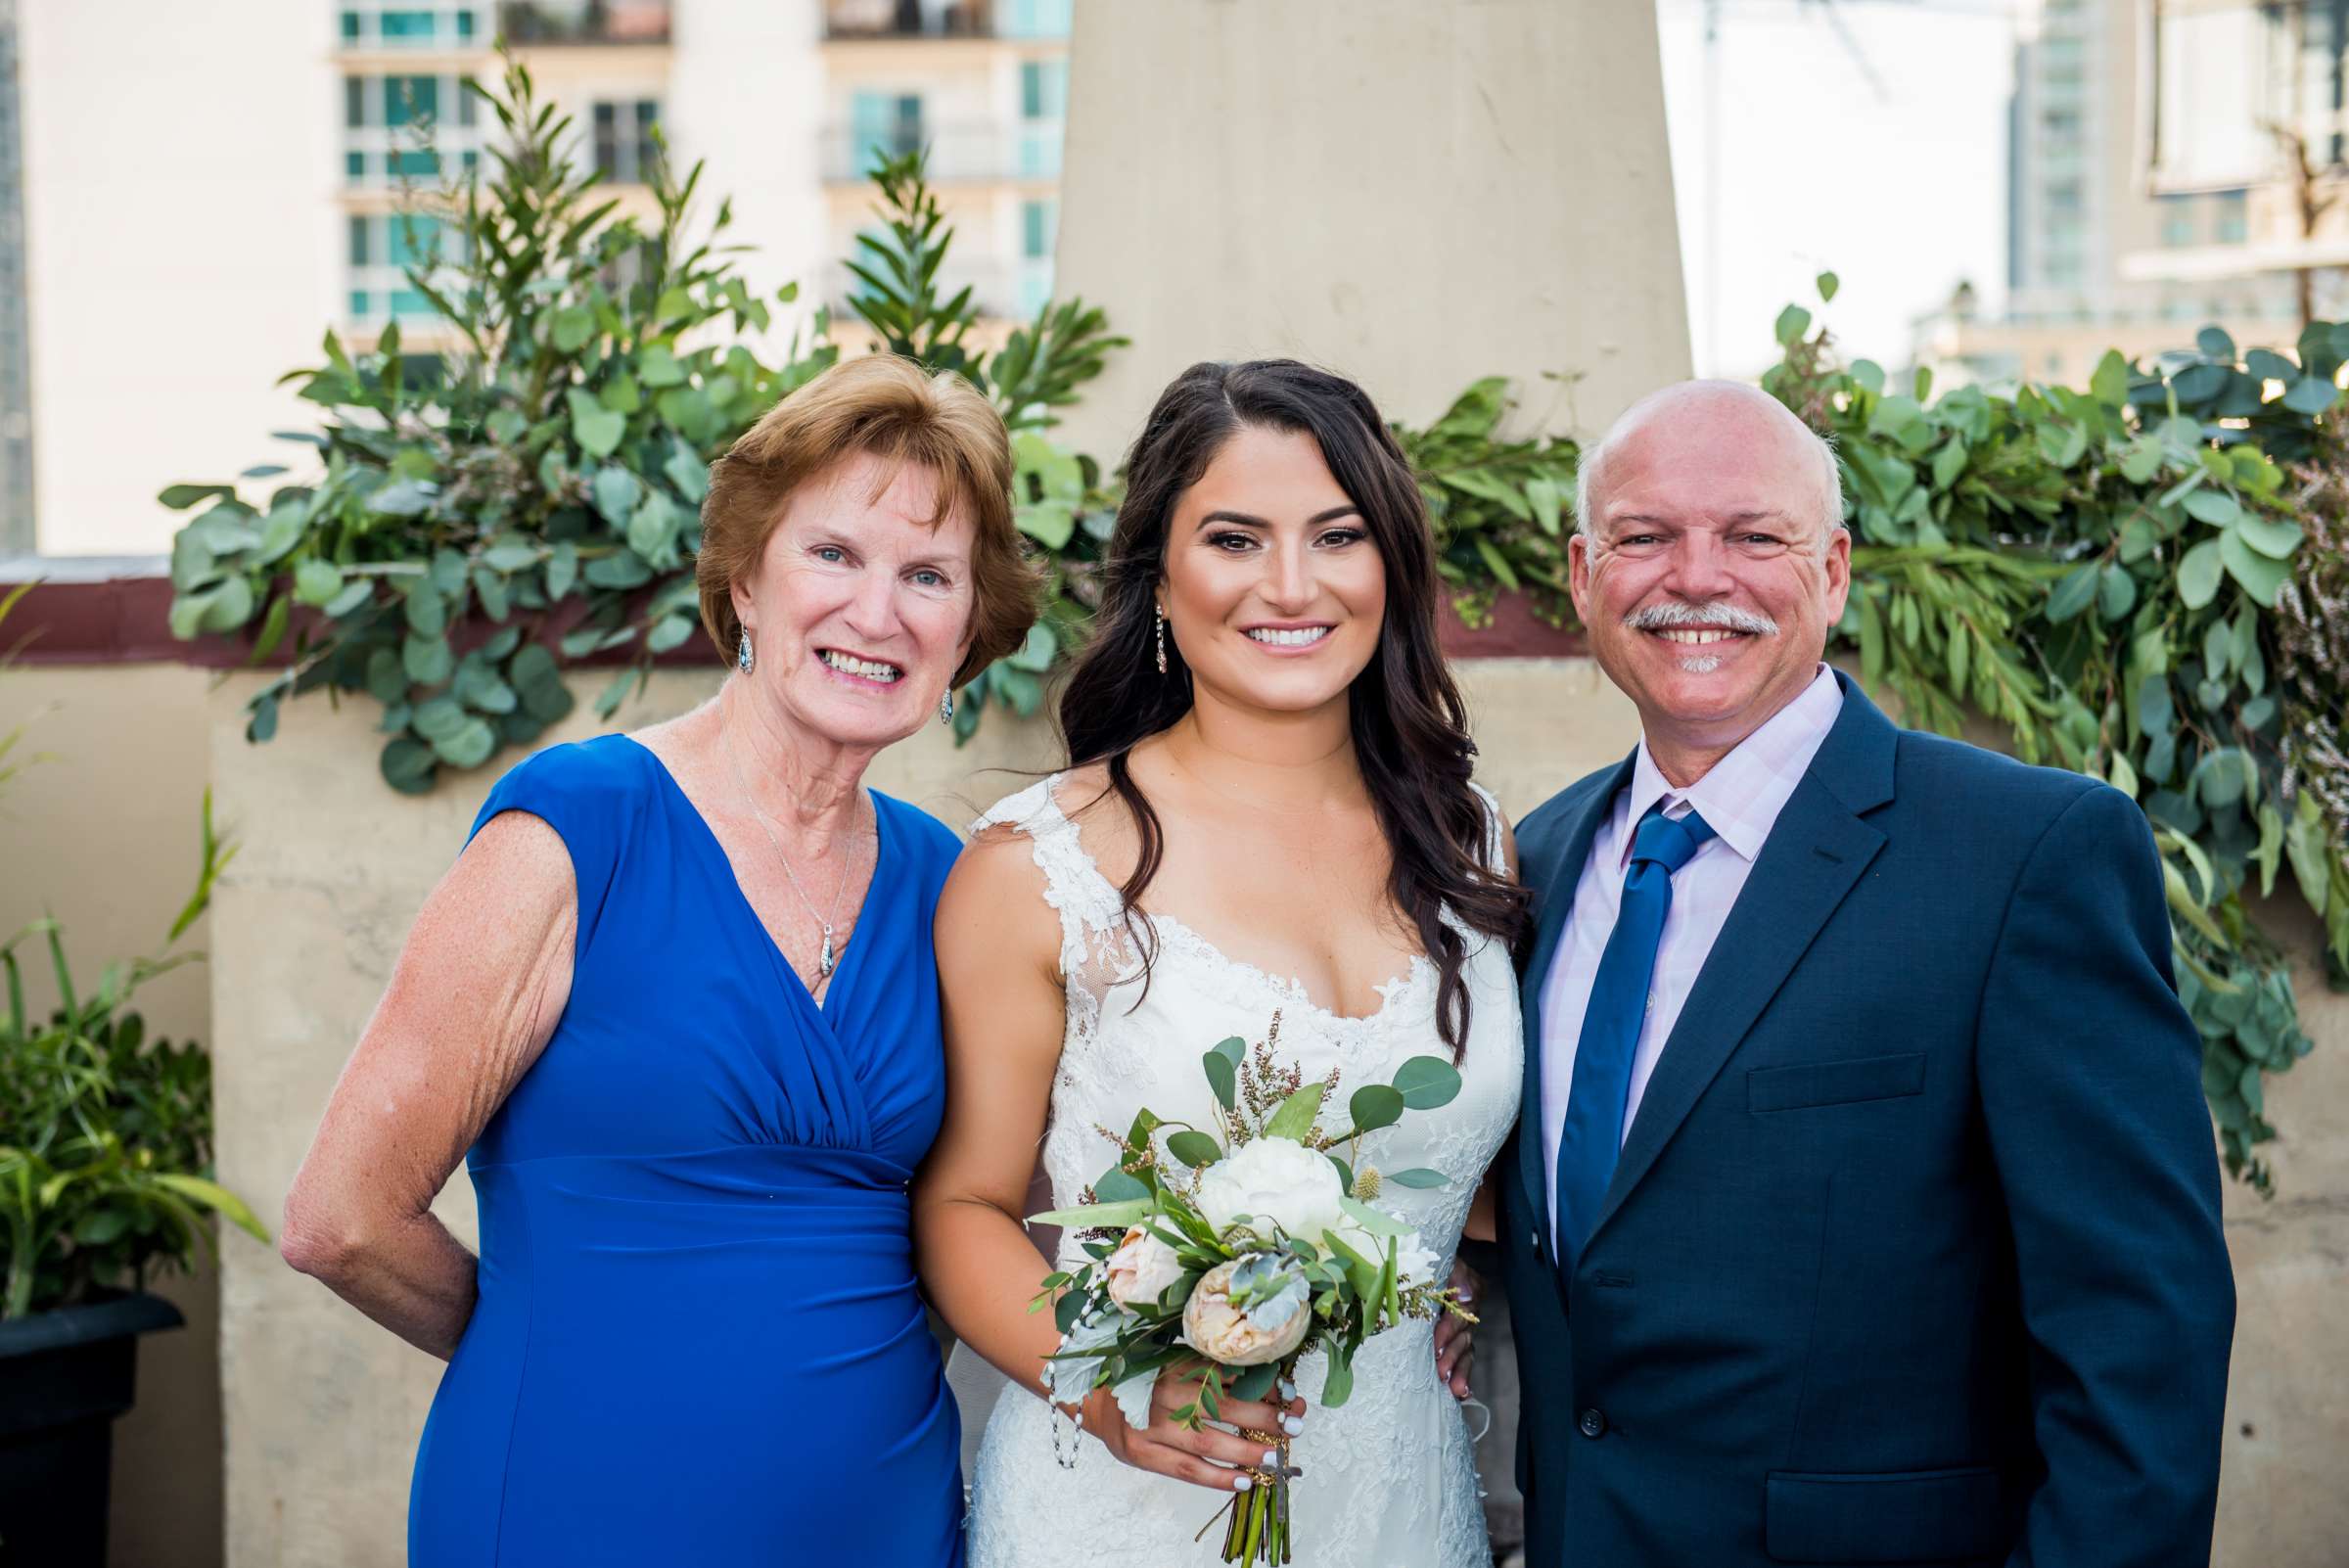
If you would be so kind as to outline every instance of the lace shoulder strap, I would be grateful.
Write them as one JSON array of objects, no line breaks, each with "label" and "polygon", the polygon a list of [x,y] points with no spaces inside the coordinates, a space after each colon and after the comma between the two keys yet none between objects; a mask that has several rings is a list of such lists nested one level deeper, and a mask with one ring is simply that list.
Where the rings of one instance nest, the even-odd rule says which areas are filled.
[{"label": "lace shoulder strap", "polygon": [[999,801],[970,825],[973,835],[996,827],[1009,828],[1029,839],[1033,858],[1045,877],[1045,899],[1058,913],[1063,927],[1063,973],[1076,974],[1104,940],[1113,938],[1123,921],[1122,899],[1082,844],[1077,826],[1061,809],[1056,792],[1065,775],[1056,774]]}]

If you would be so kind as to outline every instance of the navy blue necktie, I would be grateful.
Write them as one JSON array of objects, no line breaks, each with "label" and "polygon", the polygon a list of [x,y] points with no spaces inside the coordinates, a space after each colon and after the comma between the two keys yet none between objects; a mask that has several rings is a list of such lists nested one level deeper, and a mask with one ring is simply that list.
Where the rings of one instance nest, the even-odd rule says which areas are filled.
[{"label": "navy blue necktie", "polygon": [[1645,1016],[1658,946],[1672,900],[1671,878],[1716,831],[1694,811],[1671,820],[1657,807],[1638,823],[1616,923],[1603,950],[1586,1011],[1573,1063],[1569,1100],[1555,1159],[1555,1232],[1560,1269],[1570,1275],[1597,1217],[1621,1149],[1634,1063]]}]

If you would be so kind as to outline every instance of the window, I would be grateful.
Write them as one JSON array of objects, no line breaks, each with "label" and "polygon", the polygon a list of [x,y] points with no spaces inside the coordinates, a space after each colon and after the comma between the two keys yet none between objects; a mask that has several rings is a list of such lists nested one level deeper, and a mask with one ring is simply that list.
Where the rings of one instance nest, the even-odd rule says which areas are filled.
[{"label": "window", "polygon": [[1027,201],[1022,204],[1023,237],[1023,254],[1030,259],[1046,259],[1051,256],[1056,233],[1056,203],[1049,201]]},{"label": "window", "polygon": [[344,77],[345,163],[347,183],[359,186],[438,175],[452,160],[471,169],[481,141],[477,100],[466,89],[465,75],[413,72],[349,73]]},{"label": "window", "polygon": [[388,3],[384,0],[345,0],[339,17],[339,33],[342,47],[349,49],[419,50],[473,45],[479,33],[478,14],[484,7],[466,0],[409,0],[405,3]]},{"label": "window", "polygon": [[429,127],[438,120],[438,77],[417,75],[394,75],[382,78],[383,104],[383,124],[389,127],[421,126]]},{"label": "window", "polygon": [[2219,193],[2215,200],[2214,240],[2222,245],[2240,245],[2246,243],[2248,234],[2247,193],[2240,190]]},{"label": "window", "polygon": [[2169,248],[2182,248],[2193,245],[2197,237],[2191,197],[2168,196],[2160,200],[2161,224],[2160,233],[2162,245]]},{"label": "window", "polygon": [[919,95],[899,95],[858,90],[852,98],[852,155],[857,173],[865,172],[882,156],[901,156],[918,150],[924,145],[923,101]]},{"label": "window", "polygon": [[595,169],[609,181],[623,184],[647,184],[661,152],[654,133],[659,121],[659,103],[650,99],[623,103],[598,102],[593,107],[593,155]]},{"label": "window", "polygon": [[1021,64],[1022,115],[1028,119],[1058,119],[1065,116],[1067,66],[1065,61],[1028,61]]},{"label": "window", "polygon": [[1071,30],[1073,0],[997,0],[998,30],[1002,36],[1024,38],[1066,38]]}]

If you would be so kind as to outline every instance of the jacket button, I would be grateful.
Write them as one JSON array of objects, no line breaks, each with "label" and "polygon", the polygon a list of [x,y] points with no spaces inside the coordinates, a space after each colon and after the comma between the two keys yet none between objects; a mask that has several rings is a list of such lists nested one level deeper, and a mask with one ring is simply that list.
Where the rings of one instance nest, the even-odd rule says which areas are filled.
[{"label": "jacket button", "polygon": [[1607,1421],[1603,1412],[1596,1407],[1589,1407],[1583,1410],[1579,1416],[1578,1427],[1584,1437],[1594,1440],[1600,1438],[1607,1429]]}]

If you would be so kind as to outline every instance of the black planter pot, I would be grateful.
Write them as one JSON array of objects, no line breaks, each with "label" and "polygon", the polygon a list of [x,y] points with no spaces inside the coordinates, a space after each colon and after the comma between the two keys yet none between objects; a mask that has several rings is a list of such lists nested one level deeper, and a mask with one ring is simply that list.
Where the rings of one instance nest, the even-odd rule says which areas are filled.
[{"label": "black planter pot", "polygon": [[184,1325],[180,1311],[160,1297],[142,1293],[0,1322],[0,1565],[13,1568],[106,1568],[112,1421],[133,1404],[137,1335]]}]

